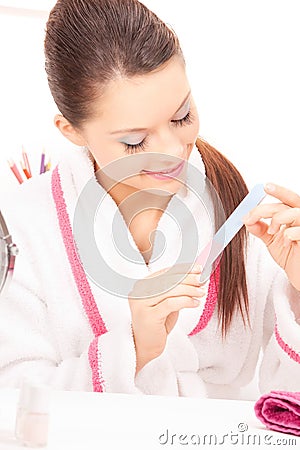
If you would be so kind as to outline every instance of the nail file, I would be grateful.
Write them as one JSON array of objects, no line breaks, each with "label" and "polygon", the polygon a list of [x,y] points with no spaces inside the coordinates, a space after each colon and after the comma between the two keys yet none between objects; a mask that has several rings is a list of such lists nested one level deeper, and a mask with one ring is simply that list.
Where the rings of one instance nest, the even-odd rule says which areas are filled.
[{"label": "nail file", "polygon": [[210,276],[212,265],[216,260],[225,248],[242,227],[244,225],[242,220],[244,216],[261,202],[267,194],[264,190],[264,184],[258,184],[254,186],[215,234],[213,238],[205,247],[197,258],[196,263],[203,265],[203,270],[200,276],[200,282],[202,283],[208,280]]}]

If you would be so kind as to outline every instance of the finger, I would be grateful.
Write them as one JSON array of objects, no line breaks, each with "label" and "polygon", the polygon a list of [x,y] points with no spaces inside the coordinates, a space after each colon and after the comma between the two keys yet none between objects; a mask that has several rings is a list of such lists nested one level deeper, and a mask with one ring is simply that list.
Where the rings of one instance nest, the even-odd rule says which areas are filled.
[{"label": "finger", "polygon": [[300,225],[300,208],[288,208],[288,209],[279,213],[274,214],[274,215],[271,221],[268,231],[269,234],[274,234],[279,231],[281,225],[285,224],[293,227],[299,225]]},{"label": "finger", "polygon": [[300,196],[294,192],[286,188],[279,185],[277,185],[273,183],[267,183],[264,188],[266,192],[279,200],[285,204],[292,207],[300,207]]},{"label": "finger", "polygon": [[281,203],[272,203],[270,204],[263,204],[259,205],[251,210],[243,219],[245,225],[252,225],[263,218],[267,219],[268,218],[272,218],[274,214],[290,209],[288,206]]},{"label": "finger", "polygon": [[198,299],[187,296],[181,296],[179,297],[168,297],[165,301],[160,303],[154,307],[156,314],[162,319],[163,319],[173,312],[177,312],[184,308],[192,308],[196,307],[200,305],[200,300]]},{"label": "finger", "polygon": [[200,297],[206,295],[207,290],[204,287],[181,284],[175,285],[169,284],[164,288],[155,285],[155,288],[150,292],[145,284],[140,284],[138,290],[133,291],[129,297],[128,296],[129,303],[132,307],[137,308],[146,306],[150,307],[154,306],[163,301],[168,297],[181,296]]},{"label": "finger", "polygon": [[[162,300],[168,296],[171,289],[173,289],[180,285],[185,286],[206,288],[209,280],[200,283],[200,273],[192,273],[184,274],[180,273],[176,274],[160,273],[155,277],[137,280],[132,290],[129,294],[129,298],[132,300],[145,300],[149,299],[151,305],[152,305]],[[154,299],[159,296],[156,302],[155,300]]]},{"label": "finger", "polygon": [[167,267],[156,272],[150,274],[146,277],[144,278],[153,278],[158,276],[162,274],[167,274],[169,271],[169,275],[176,274],[180,274],[184,275],[190,273],[199,274],[201,273],[203,268],[200,264],[184,263],[180,263],[173,266]]},{"label": "finger", "polygon": [[181,284],[195,286],[202,286],[206,283],[201,282],[200,284],[200,274],[196,273],[190,273],[186,275],[185,276],[180,274],[179,276],[177,275],[171,275],[168,280],[169,283],[174,285]]},{"label": "finger", "polygon": [[297,241],[300,245],[300,226],[297,227],[294,227],[286,229],[284,232],[284,246],[287,246],[291,244],[291,242]]},{"label": "finger", "polygon": [[181,284],[176,286],[170,290],[159,295],[155,298],[155,303],[158,304],[164,301],[168,298],[180,297],[184,296],[185,297],[193,297],[200,298],[206,295],[207,294],[207,290],[203,287],[199,287],[188,285]]}]

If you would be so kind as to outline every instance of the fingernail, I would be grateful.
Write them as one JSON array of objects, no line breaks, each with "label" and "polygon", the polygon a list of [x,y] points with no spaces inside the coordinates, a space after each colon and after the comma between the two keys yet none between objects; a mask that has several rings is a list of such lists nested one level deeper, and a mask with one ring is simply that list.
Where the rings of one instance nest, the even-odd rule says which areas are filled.
[{"label": "fingernail", "polygon": [[271,227],[273,226],[269,226],[268,231],[267,229],[267,233],[271,235],[275,234],[275,230]]},{"label": "fingernail", "polygon": [[197,289],[198,293],[202,295],[206,293],[206,290],[202,287],[197,287]]},{"label": "fingernail", "polygon": [[195,298],[193,298],[193,305],[198,306],[199,306],[200,302],[201,301]]},{"label": "fingernail", "polygon": [[198,264],[195,264],[195,270],[198,272],[202,272],[203,268],[202,265]]},{"label": "fingernail", "polygon": [[265,185],[265,189],[270,192],[274,192],[276,188],[274,184],[270,183],[268,183]]}]

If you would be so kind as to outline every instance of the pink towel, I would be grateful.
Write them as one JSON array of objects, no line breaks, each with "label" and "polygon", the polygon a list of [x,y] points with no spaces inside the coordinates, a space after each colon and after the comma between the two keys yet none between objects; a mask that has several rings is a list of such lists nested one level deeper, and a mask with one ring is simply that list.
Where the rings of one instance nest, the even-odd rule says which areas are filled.
[{"label": "pink towel", "polygon": [[262,396],[255,404],[254,408],[256,416],[265,424],[268,429],[281,432],[293,434],[300,437],[300,392],[272,391],[271,392]]}]

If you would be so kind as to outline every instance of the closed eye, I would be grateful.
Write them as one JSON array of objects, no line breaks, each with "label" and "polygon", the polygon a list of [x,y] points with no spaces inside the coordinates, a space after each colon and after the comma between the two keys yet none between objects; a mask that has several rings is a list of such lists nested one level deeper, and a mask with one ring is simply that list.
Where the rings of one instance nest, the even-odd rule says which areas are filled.
[{"label": "closed eye", "polygon": [[173,122],[175,126],[181,126],[188,125],[192,124],[193,120],[193,119],[190,109],[189,111],[186,115],[186,116],[181,119],[175,120],[171,120],[172,124]]},{"label": "closed eye", "polygon": [[[146,138],[140,142],[136,144],[131,144],[123,143],[125,147],[125,152],[131,154],[135,153],[139,151],[144,151],[147,145]],[[189,112],[183,118],[174,120],[176,119],[171,120],[171,122],[175,127],[179,127],[192,124],[194,118],[191,112],[191,110],[189,110]]]}]

